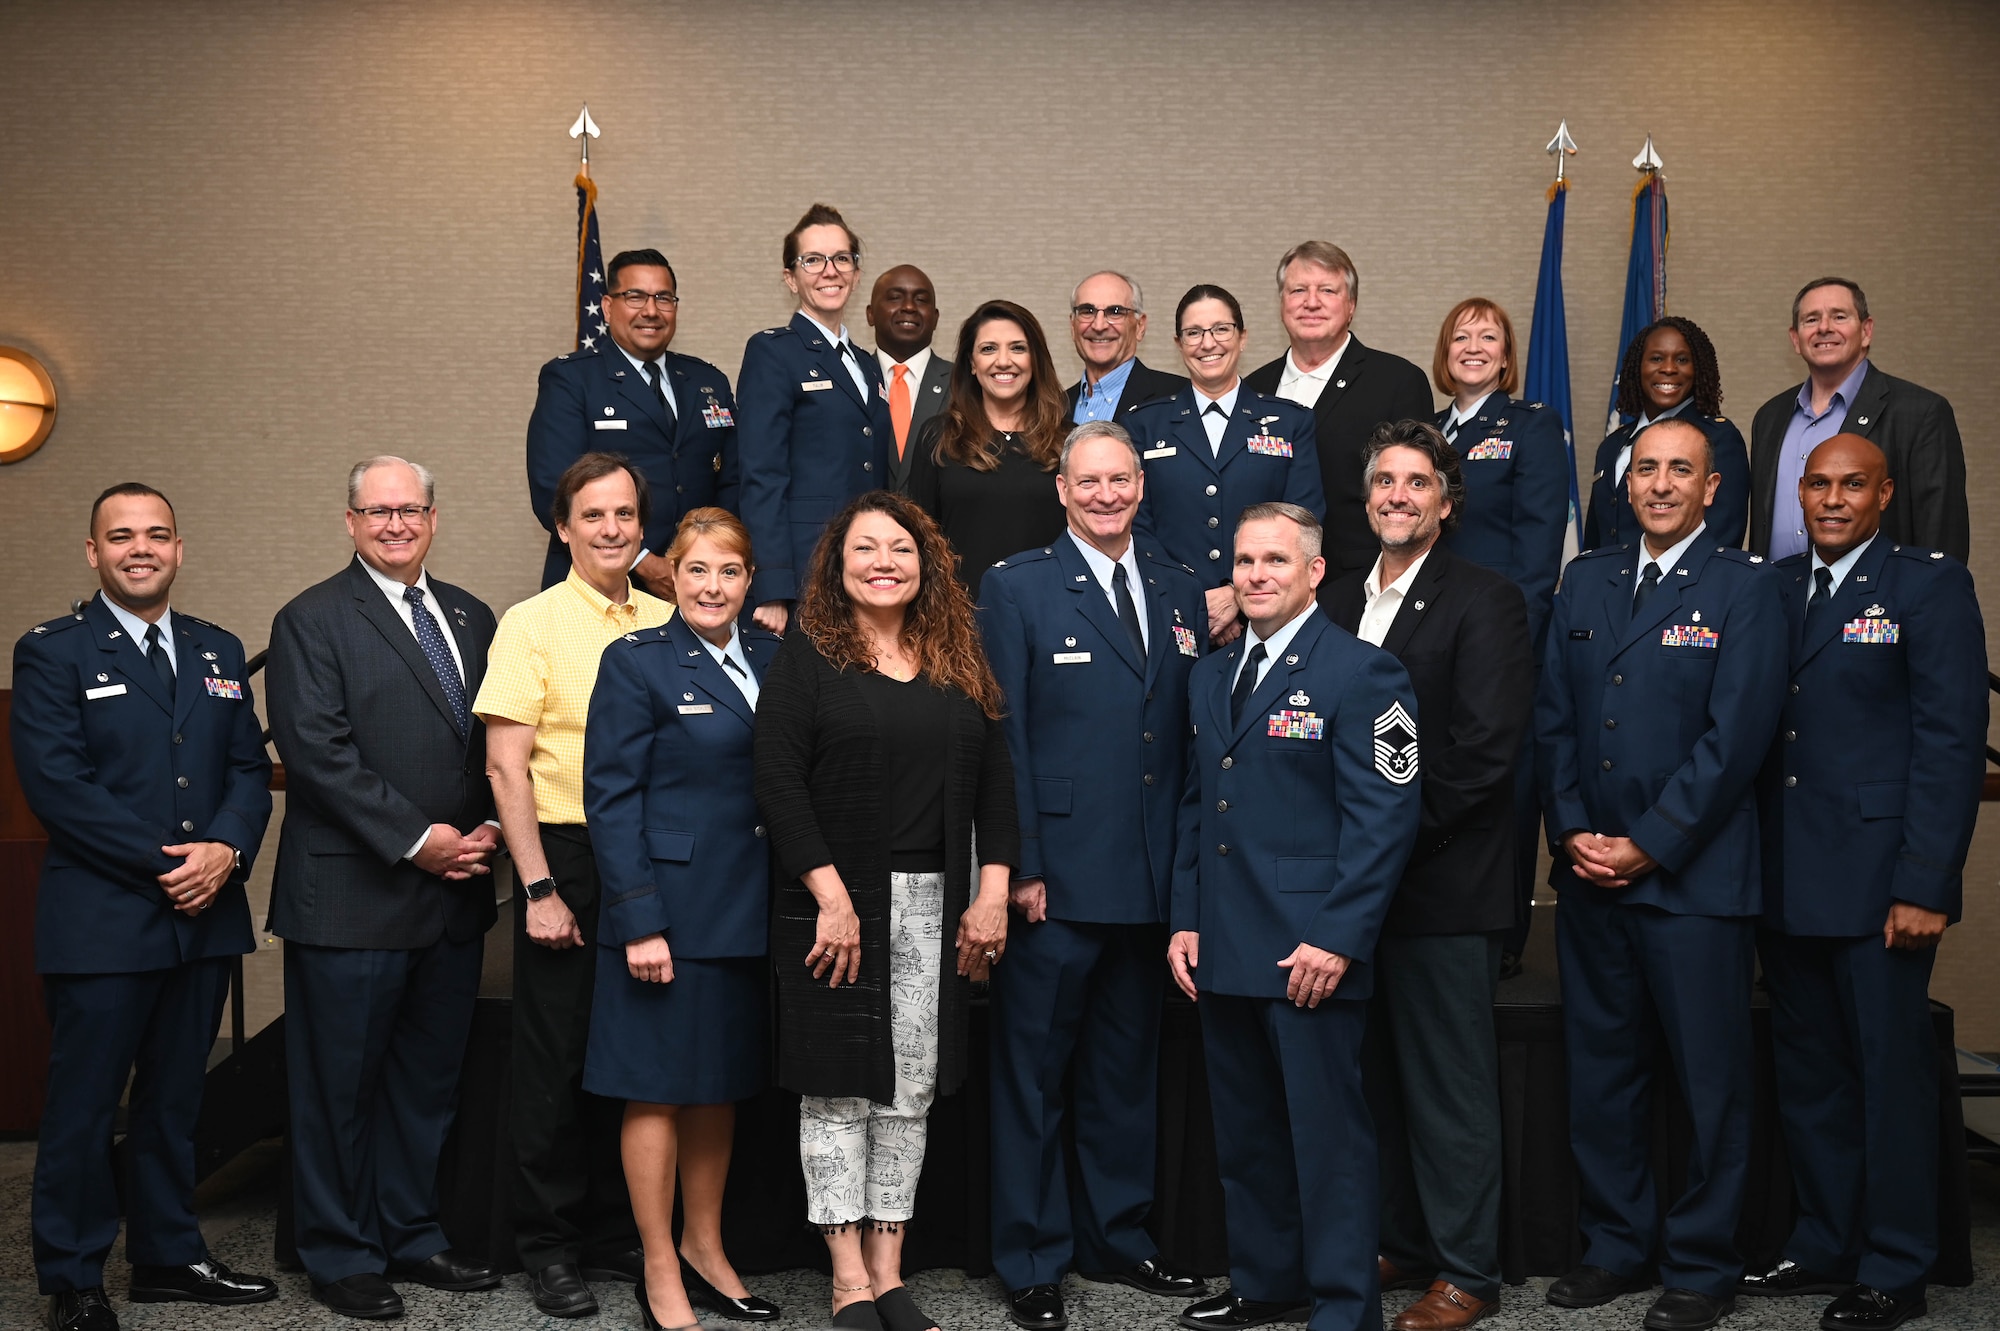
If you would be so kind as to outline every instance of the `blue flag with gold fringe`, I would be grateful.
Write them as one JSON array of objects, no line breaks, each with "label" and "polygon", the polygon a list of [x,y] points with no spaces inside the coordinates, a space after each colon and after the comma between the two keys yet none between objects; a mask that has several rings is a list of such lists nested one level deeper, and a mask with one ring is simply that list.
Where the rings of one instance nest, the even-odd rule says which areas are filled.
[{"label": "blue flag with gold fringe", "polygon": [[1633,195],[1631,240],[1621,325],[1607,415],[1607,435],[1622,423],[1617,408],[1620,375],[1626,350],[1640,330],[1666,314],[1668,210],[1664,178],[1658,169],[1646,170]]},{"label": "blue flag with gold fringe", "polygon": [[1558,179],[1551,187],[1522,391],[1527,398],[1561,414],[1569,465],[1569,519],[1565,536],[1564,563],[1580,550],[1581,514],[1571,410],[1571,378],[1562,269],[1567,181]]},{"label": "blue flag with gold fringe", "polygon": [[596,208],[597,188],[585,170],[575,177],[578,200],[578,260],[576,342],[576,351],[595,351],[599,339],[605,336],[607,328],[602,312],[605,278]]}]

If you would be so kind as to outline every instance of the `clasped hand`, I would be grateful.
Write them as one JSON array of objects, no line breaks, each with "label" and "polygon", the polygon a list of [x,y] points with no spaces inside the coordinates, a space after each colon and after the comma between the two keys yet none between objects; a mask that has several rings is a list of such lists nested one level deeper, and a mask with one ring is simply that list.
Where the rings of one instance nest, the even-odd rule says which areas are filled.
[{"label": "clasped hand", "polygon": [[427,838],[412,860],[420,869],[450,881],[459,881],[491,873],[489,861],[499,846],[499,830],[490,824],[483,824],[470,833],[462,834],[452,825],[440,823],[433,825]]},{"label": "clasped hand", "polygon": [[167,855],[184,857],[181,864],[156,880],[172,901],[176,911],[192,917],[204,910],[234,870],[235,852],[232,847],[217,841],[201,841],[161,847]]},{"label": "clasped hand", "polygon": [[1622,888],[1657,867],[1657,862],[1629,837],[1614,837],[1586,831],[1576,831],[1565,834],[1562,843],[1572,862],[1573,872],[1589,884],[1610,889]]}]

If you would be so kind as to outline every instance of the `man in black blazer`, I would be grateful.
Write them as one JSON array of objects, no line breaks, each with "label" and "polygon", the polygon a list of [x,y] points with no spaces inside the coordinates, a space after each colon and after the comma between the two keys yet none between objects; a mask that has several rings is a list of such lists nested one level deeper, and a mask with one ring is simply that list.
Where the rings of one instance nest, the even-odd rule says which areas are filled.
[{"label": "man in black blazer", "polygon": [[1790,341],[1808,369],[1808,380],[1771,398],[1754,415],[1751,438],[1752,497],[1749,550],[1776,560],[1807,551],[1809,540],[1797,495],[1807,455],[1819,444],[1839,433],[1870,438],[1886,456],[1895,496],[1881,516],[1881,531],[1891,542],[1940,549],[1964,563],[1969,557],[1970,530],[1963,445],[1950,403],[1939,394],[1882,372],[1867,359],[1874,329],[1862,288],[1847,278],[1827,277],[1808,283],[1793,300]]},{"label": "man in black blazer", "polygon": [[939,317],[934,287],[928,276],[914,265],[902,264],[886,269],[875,281],[865,313],[868,326],[874,330],[877,358],[890,411],[894,436],[889,461],[889,484],[884,488],[905,491],[910,467],[910,446],[923,425],[942,410],[947,403],[953,362],[950,354],[940,357],[931,348]]},{"label": "man in black blazer", "polygon": [[1358,277],[1350,257],[1339,247],[1324,241],[1307,241],[1293,247],[1280,260],[1277,271],[1280,314],[1291,346],[1285,355],[1244,376],[1245,385],[1258,393],[1285,398],[1314,411],[1321,476],[1327,504],[1325,527],[1329,585],[1346,572],[1370,568],[1379,554],[1378,547],[1364,509],[1370,499],[1362,478],[1362,452],[1376,426],[1386,421],[1431,419],[1435,409],[1425,372],[1406,359],[1364,345],[1350,330],[1358,299]]},{"label": "man in black blazer", "polygon": [[385,1276],[450,1291],[497,1286],[499,1273],[453,1253],[437,1220],[436,1168],[453,1113],[481,969],[484,934],[496,917],[488,863],[498,841],[481,724],[471,712],[496,624],[492,610],[465,591],[428,577],[423,564],[438,525],[431,474],[401,458],[377,457],[358,464],[349,475],[346,522],[357,556],[345,569],[294,598],[275,618],[270,641],[267,700],[273,739],[286,770],[288,794],[267,927],[285,940],[285,1000],[297,1249],[318,1298],[338,1313],[366,1319],[399,1316],[403,1303]]},{"label": "man in black blazer", "polygon": [[1525,601],[1514,582],[1436,546],[1442,532],[1455,524],[1465,489],[1456,453],[1432,424],[1407,419],[1375,429],[1361,457],[1371,497],[1366,513],[1380,545],[1376,563],[1321,586],[1321,604],[1334,622],[1401,659],[1416,690],[1423,793],[1420,833],[1377,943],[1375,995],[1364,1053],[1364,1077],[1377,1127],[1381,1166],[1381,1284],[1386,1289],[1427,1289],[1396,1321],[1397,1331],[1430,1331],[1467,1326],[1492,1310],[1501,1289],[1498,1247],[1501,1150],[1497,1046],[1491,1011],[1503,936],[1514,920],[1514,765],[1532,706],[1533,669]]},{"label": "man in black blazer", "polygon": [[1185,377],[1152,369],[1136,358],[1147,324],[1142,294],[1136,282],[1119,272],[1101,271],[1084,278],[1073,290],[1070,311],[1073,343],[1084,370],[1083,378],[1067,390],[1071,422],[1078,424],[1097,419],[1123,423],[1138,406],[1172,396],[1189,383]]}]

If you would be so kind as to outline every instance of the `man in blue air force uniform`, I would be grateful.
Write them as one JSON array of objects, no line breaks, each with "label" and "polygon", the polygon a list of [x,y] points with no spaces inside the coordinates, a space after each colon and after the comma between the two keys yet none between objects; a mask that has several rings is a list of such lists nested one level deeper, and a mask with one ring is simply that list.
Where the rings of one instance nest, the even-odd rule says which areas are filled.
[{"label": "man in blue air force uniform", "polygon": [[[196,1121],[234,957],[255,947],[243,884],[270,817],[269,770],[239,639],[168,605],[183,550],[169,501],[150,487],[129,482],[106,491],[92,508],[86,551],[102,589],[80,612],[33,628],[15,647],[11,725],[14,760],[27,801],[50,835],[36,900],[35,949],[53,1033],[32,1207],[34,1261],[51,1331],[115,1331],[119,1321],[103,1295],[103,1267],[125,1214],[131,1300],[243,1304],[276,1297],[272,1281],[231,1272],[208,1254],[194,1212]],[[131,1075],[124,1186],[113,1179],[112,1121]]]},{"label": "man in blue air force uniform", "polygon": [[[1775,578],[1762,560],[1708,539],[1703,517],[1719,483],[1708,437],[1691,422],[1669,419],[1640,434],[1627,474],[1631,502],[1645,533],[1641,543],[1593,551],[1571,563],[1554,604],[1536,710],[1538,767],[1560,894],[1557,935],[1570,1080],[1571,1136],[1581,1195],[1584,1261],[1546,1292],[1557,1307],[1591,1307],[1651,1286],[1654,1263],[1666,1288],[1644,1317],[1649,1331],[1685,1331],[1713,1326],[1729,1312],[1742,1265],[1733,1242],[1745,1186],[1751,1122],[1750,1002],[1755,918],[1760,908],[1758,824],[1750,789],[1776,726],[1784,679],[1784,631]],[[1660,1223],[1649,1154],[1654,1069],[1662,1043],[1672,1058],[1694,1127],[1687,1187]]]},{"label": "man in blue air force uniform", "polygon": [[1229,1231],[1231,1290],[1188,1306],[1177,1320],[1195,1331],[1304,1319],[1314,1331],[1381,1327],[1377,1263],[1377,1151],[1359,1063],[1375,944],[1421,819],[1416,701],[1407,673],[1393,655],[1363,643],[1316,611],[1313,594],[1324,573],[1320,526],[1310,512],[1290,504],[1256,504],[1244,510],[1235,533],[1234,584],[1249,631],[1239,643],[1198,662],[1189,680],[1194,751],[1181,809],[1168,958],[1175,980],[1199,1004]]},{"label": "man in blue air force uniform", "polygon": [[[1066,1325],[1059,1285],[1065,1267],[1164,1296],[1205,1293],[1200,1278],[1168,1268],[1144,1227],[1154,1197],[1158,1039],[1165,970],[1162,964],[1178,805],[1187,761],[1187,677],[1208,634],[1204,598],[1195,575],[1131,533],[1145,480],[1137,448],[1124,428],[1108,421],[1076,426],[1064,447],[1057,483],[1070,528],[1050,546],[1005,559],[984,576],[980,617],[990,660],[1007,699],[1006,729],[1016,777],[1023,842],[1007,966],[993,978],[993,1256],[1015,1323],[1030,1329]],[[1071,1077],[1078,1177],[1067,1180],[1062,1123],[1066,1074]]]},{"label": "man in blue air force uniform", "polygon": [[1790,677],[1781,726],[1760,782],[1764,833],[1764,927],[1759,944],[1771,1001],[1779,1105],[1797,1193],[1798,1218],[1778,1266],[1742,1280],[1746,1295],[1836,1294],[1820,1325],[1877,1331],[1926,1314],[1926,1276],[1937,1255],[1937,1055],[1929,1016],[1928,985],[1939,939],[1961,913],[1963,867],[1978,811],[1988,717],[1985,633],[1971,578],[1964,565],[1940,552],[1894,543],[1879,529],[1895,488],[1882,449],[1861,435],[1839,434],[1816,446],[1805,463],[1798,493],[1811,549],[1775,564],[1790,640]]}]

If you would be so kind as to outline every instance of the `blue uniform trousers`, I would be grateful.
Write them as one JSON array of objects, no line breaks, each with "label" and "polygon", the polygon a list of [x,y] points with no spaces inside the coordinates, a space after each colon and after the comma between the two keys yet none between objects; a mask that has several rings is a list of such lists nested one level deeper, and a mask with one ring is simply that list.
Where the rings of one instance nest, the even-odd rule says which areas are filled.
[{"label": "blue uniform trousers", "polygon": [[1325,1000],[1316,1010],[1296,1007],[1288,1000],[1203,993],[1198,1001],[1228,1226],[1232,1291],[1255,1300],[1312,1303],[1307,1325],[1314,1331],[1378,1331],[1382,1324],[1377,1266],[1378,1160],[1373,1124],[1362,1088],[1360,1058],[1366,1023],[1366,1001]]},{"label": "blue uniform trousers", "polygon": [[[1569,1072],[1570,1134],[1578,1172],[1586,1263],[1633,1277],[1657,1259],[1663,1284],[1721,1298],[1733,1292],[1743,1269],[1734,1239],[1746,1185],[1752,1114],[1752,1047],[1749,1010],[1756,922],[1750,918],[1677,915],[1646,905],[1620,905],[1615,891],[1582,886],[1562,889],[1556,930]],[[1650,1154],[1656,1059],[1664,1042],[1693,1125],[1685,1191],[1671,1205],[1661,1226]]]},{"label": "blue uniform trousers", "polygon": [[295,1237],[298,1255],[313,1280],[326,1284],[360,1273],[383,1273],[390,1262],[419,1263],[450,1246],[438,1222],[437,1171],[444,1142],[455,1115],[460,1072],[470,1032],[483,954],[482,935],[458,943],[444,937],[426,947],[411,949],[352,949],[285,943],[286,1047],[294,1176]]},{"label": "blue uniform trousers", "polygon": [[1779,1105],[1800,1212],[1783,1255],[1815,1273],[1864,1284],[1901,1298],[1921,1296],[1938,1251],[1937,1194],[1938,1087],[1935,1042],[1929,1013],[1928,984],[1937,949],[1887,950],[1879,933],[1856,938],[1788,936],[1765,930],[1759,940],[1771,1003]]},{"label": "blue uniform trousers", "polygon": [[[1119,1271],[1154,1256],[1158,1247],[1144,1227],[1155,1196],[1159,1032],[1165,975],[1165,926],[1048,921],[1010,925],[1006,961],[994,971],[991,1058],[992,1255],[996,1272],[1008,1290],[1058,1281],[1071,1265],[1084,1272]],[[1078,1166],[1074,1187],[1067,1178],[1062,1131],[1067,1079]]]},{"label": "blue uniform trousers", "polygon": [[114,1115],[131,1073],[126,1142],[127,1258],[139,1265],[184,1265],[208,1256],[192,1206],[196,1180],[193,1137],[202,1102],[207,1063],[228,991],[230,957],[214,957],[160,970],[103,974],[50,974],[43,976],[45,1004],[52,1024],[52,1050],[33,1186],[32,1243],[41,1294],[98,1286],[119,1227],[120,1203],[111,1154]]}]

